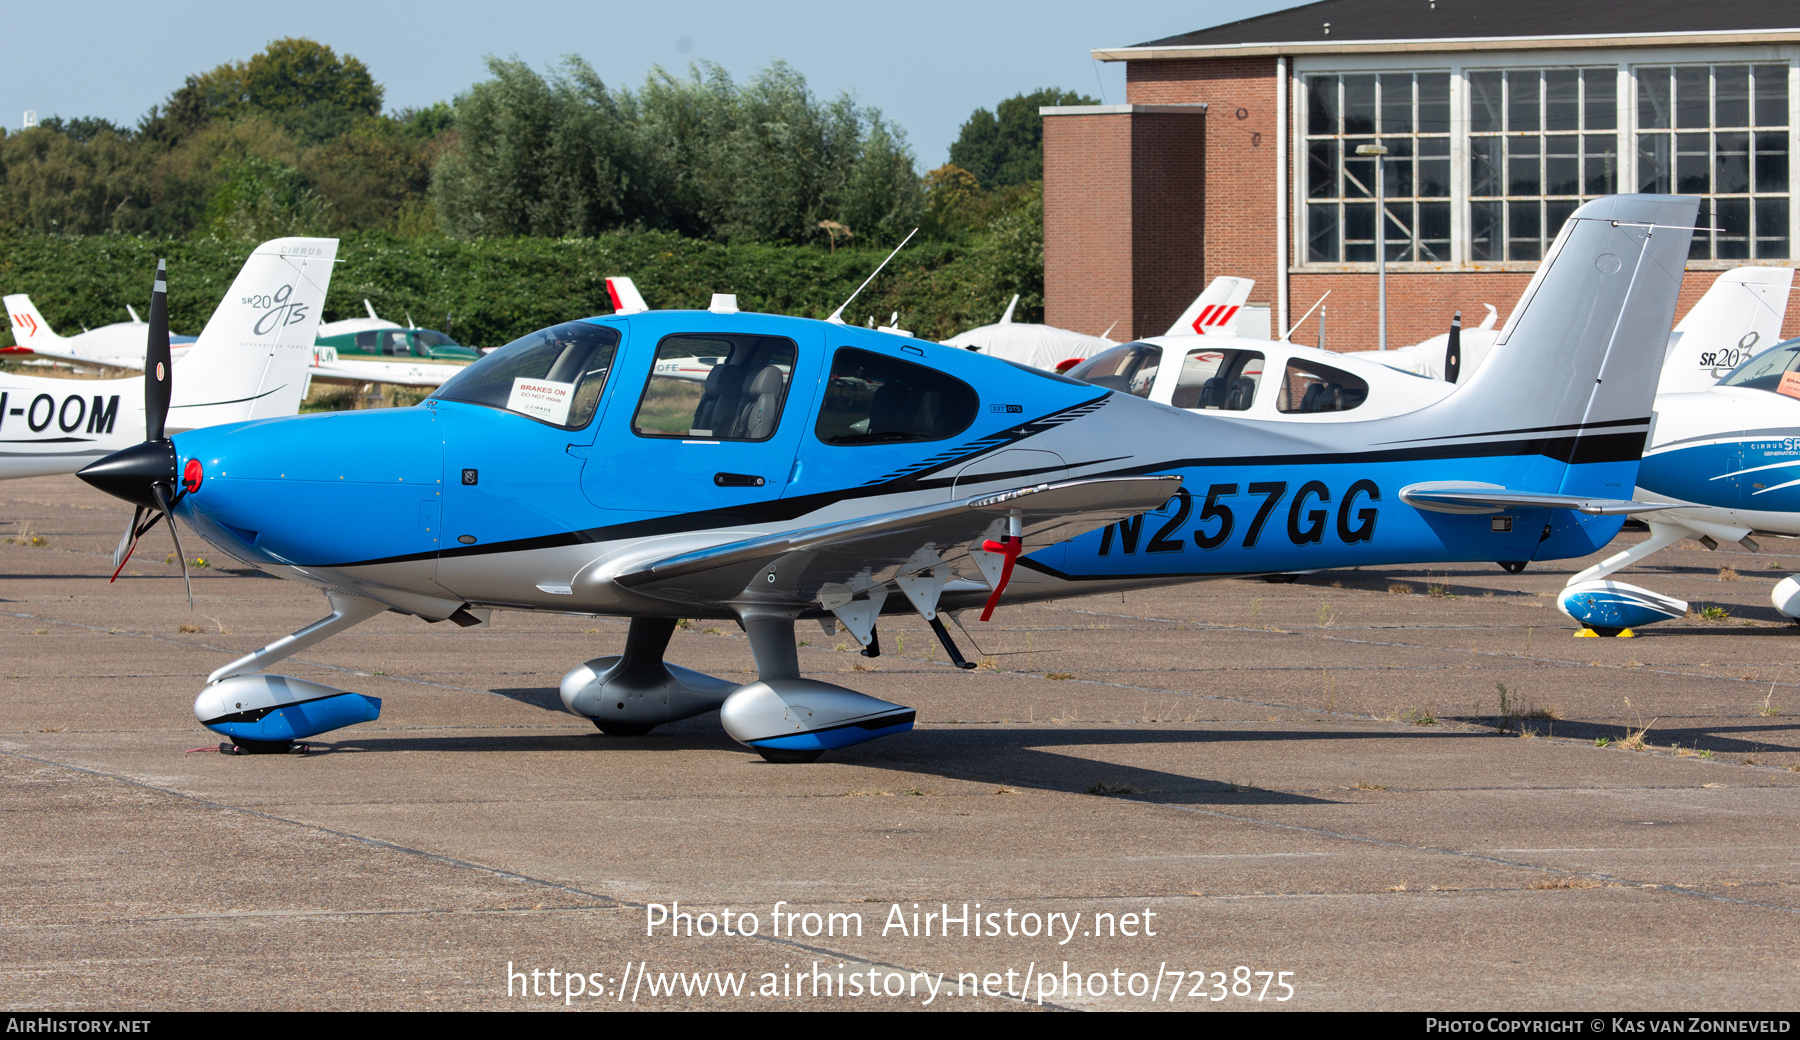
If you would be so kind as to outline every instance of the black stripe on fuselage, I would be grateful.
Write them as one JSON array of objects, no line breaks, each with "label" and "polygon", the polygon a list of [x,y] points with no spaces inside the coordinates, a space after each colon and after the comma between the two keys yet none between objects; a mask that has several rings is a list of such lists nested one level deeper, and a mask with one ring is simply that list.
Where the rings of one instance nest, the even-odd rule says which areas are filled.
[{"label": "black stripe on fuselage", "polygon": [[[321,568],[367,566],[527,551],[649,537],[725,527],[754,526],[793,520],[831,504],[854,499],[929,490],[954,485],[954,477],[928,478],[925,471],[904,474],[887,482],[719,509],[678,514],[589,529],[384,558],[336,563],[303,564]],[[1175,459],[1083,475],[1087,477],[1135,476],[1202,467],[1269,466],[1305,464],[1340,465],[1467,458],[1542,455],[1570,465],[1634,460],[1641,457],[1645,431],[1589,436],[1569,436],[1395,448],[1378,451]],[[1036,428],[1002,443],[1012,443],[1061,424],[1049,421],[1075,409],[1067,409],[1004,432]],[[983,446],[933,467],[936,473],[993,449],[991,436],[979,442]],[[1116,460],[1103,459],[1051,468],[1075,470]],[[1086,409],[1093,401],[1074,407]]]}]

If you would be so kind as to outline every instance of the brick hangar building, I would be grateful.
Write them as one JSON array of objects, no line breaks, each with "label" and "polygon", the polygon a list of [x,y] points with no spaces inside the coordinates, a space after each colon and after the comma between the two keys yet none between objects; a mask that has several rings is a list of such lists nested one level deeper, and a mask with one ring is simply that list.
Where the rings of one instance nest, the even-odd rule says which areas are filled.
[{"label": "brick hangar building", "polygon": [[[1251,303],[1266,305],[1277,336],[1330,289],[1324,346],[1339,350],[1376,348],[1375,159],[1357,157],[1358,145],[1384,145],[1390,348],[1443,332],[1454,309],[1477,324],[1491,303],[1506,317],[1568,213],[1596,195],[1636,191],[1701,195],[1700,232],[1696,233],[1677,315],[1685,313],[1721,271],[1745,263],[1795,265],[1800,253],[1800,208],[1792,197],[1800,176],[1800,4],[1792,0],[1597,0],[1583,5],[1557,0],[1328,0],[1130,47],[1095,50],[1096,59],[1127,63],[1127,104],[1044,109],[1046,322],[1094,335],[1115,324],[1114,339],[1161,334],[1212,276],[1255,277]],[[1317,316],[1295,330],[1294,341],[1318,345]],[[1783,331],[1800,335],[1799,292]]]}]

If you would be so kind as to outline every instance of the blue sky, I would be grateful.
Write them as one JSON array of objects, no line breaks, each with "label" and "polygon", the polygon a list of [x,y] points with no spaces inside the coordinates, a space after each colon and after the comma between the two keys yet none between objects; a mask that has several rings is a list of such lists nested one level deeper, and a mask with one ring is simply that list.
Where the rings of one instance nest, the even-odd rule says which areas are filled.
[{"label": "blue sky", "polygon": [[65,116],[96,115],[129,124],[179,86],[185,75],[251,55],[275,38],[305,35],[365,61],[384,88],[389,109],[448,100],[485,75],[484,56],[518,57],[543,69],[571,52],[587,59],[610,85],[637,85],[654,65],[681,71],[694,59],[716,62],[741,80],[779,58],[799,69],[819,96],[849,91],[863,104],[879,107],[906,130],[923,169],[942,164],[960,125],[974,109],[1038,86],[1056,86],[1123,101],[1123,65],[1092,62],[1090,49],[1137,43],[1295,5],[1287,1],[1143,0],[1118,8],[1087,2],[992,4],[922,0],[907,5],[826,3],[807,0],[764,2],[575,3],[552,0],[444,0],[430,5],[308,0],[272,4],[96,1],[67,7],[34,0],[9,9],[7,74],[0,78],[0,126],[18,129],[24,109]]}]

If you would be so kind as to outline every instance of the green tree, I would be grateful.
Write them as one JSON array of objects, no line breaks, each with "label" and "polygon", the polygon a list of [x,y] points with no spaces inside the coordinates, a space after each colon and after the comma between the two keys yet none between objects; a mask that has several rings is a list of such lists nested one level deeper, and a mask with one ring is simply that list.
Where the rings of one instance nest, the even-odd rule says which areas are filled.
[{"label": "green tree", "polygon": [[1095,100],[1079,93],[1051,88],[1041,89],[1001,101],[994,112],[978,108],[963,125],[957,141],[950,146],[950,162],[972,174],[981,186],[990,189],[1043,180],[1042,117],[1038,110],[1043,106],[1097,104]]},{"label": "green tree", "polygon": [[547,78],[518,61],[489,60],[493,76],[458,99],[455,116],[459,146],[436,165],[431,194],[445,229],[455,235],[591,235],[610,228],[670,229],[688,235],[735,241],[806,242],[817,240],[820,220],[837,220],[878,241],[917,218],[922,192],[902,131],[845,96],[821,105],[798,72],[778,61],[741,87],[716,65],[695,66],[684,79],[655,69],[639,92],[607,88],[585,62],[572,57]]}]

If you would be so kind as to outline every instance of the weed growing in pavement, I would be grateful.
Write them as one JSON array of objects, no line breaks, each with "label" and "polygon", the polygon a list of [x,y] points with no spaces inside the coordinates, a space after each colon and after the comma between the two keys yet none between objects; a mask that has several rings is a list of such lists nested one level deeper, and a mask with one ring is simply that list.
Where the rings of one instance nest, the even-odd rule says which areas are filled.
[{"label": "weed growing in pavement", "polygon": [[1431,712],[1427,709],[1414,707],[1402,715],[1399,721],[1409,724],[1421,726],[1431,726],[1436,725],[1437,721]]},{"label": "weed growing in pavement", "polygon": [[702,634],[713,635],[718,635],[722,634],[720,629],[715,627],[708,627],[702,630]]},{"label": "weed growing in pavement", "polygon": [[1658,721],[1660,717],[1654,718],[1650,724],[1641,724],[1641,716],[1637,716],[1628,697],[1624,699],[1628,711],[1633,711],[1634,716],[1640,727],[1634,730],[1630,725],[1625,726],[1626,734],[1617,741],[1618,746],[1632,751],[1643,751],[1649,746],[1646,739],[1651,727]]},{"label": "weed growing in pavement", "polygon": [[1595,879],[1582,877],[1571,877],[1534,882],[1526,886],[1526,890],[1589,889],[1603,887],[1603,882]]},{"label": "weed growing in pavement", "polygon": [[1699,607],[1698,614],[1701,619],[1712,621],[1722,621],[1730,618],[1727,611],[1722,605],[1710,604]]},{"label": "weed growing in pavement", "polygon": [[1780,709],[1772,704],[1772,696],[1774,688],[1774,684],[1772,682],[1769,692],[1765,697],[1765,701],[1758,708],[1759,714],[1766,717],[1774,717],[1780,715]]},{"label": "weed growing in pavement", "polygon": [[1320,602],[1318,614],[1318,623],[1319,627],[1328,627],[1333,619],[1334,613],[1325,601]]},{"label": "weed growing in pavement", "polygon": [[203,627],[192,623],[183,623],[177,628],[178,634],[199,634],[203,632]]},{"label": "weed growing in pavement", "polygon": [[1250,620],[1254,621],[1258,616],[1262,602],[1260,599],[1254,599],[1252,605],[1250,616]]},{"label": "weed growing in pavement", "polygon": [[1229,781],[1224,784],[1224,790],[1228,792],[1238,793],[1239,792],[1251,792],[1259,789],[1253,784],[1246,782],[1241,782]]},{"label": "weed growing in pavement", "polygon": [[896,653],[900,654],[904,654],[905,650],[904,632],[896,635]]},{"label": "weed growing in pavement", "polygon": [[1077,677],[1071,673],[1055,672],[1046,674],[1046,679],[1058,681],[1073,679]]},{"label": "weed growing in pavement", "polygon": [[1334,681],[1328,670],[1322,670],[1324,678],[1324,691],[1323,696],[1324,710],[1328,712],[1335,712],[1336,708]]},{"label": "weed growing in pavement", "polygon": [[1406,583],[1400,582],[1394,582],[1389,584],[1387,590],[1388,594],[1393,595],[1407,596],[1412,595],[1414,591],[1412,586]]},{"label": "weed growing in pavement", "polygon": [[682,630],[691,630],[692,626],[692,621],[689,619],[683,618],[677,620],[677,627]]},{"label": "weed growing in pavement", "polygon": [[1503,683],[1496,682],[1498,694],[1499,713],[1500,723],[1499,728],[1501,732],[1507,732],[1518,719],[1517,705],[1512,702],[1510,693]]},{"label": "weed growing in pavement", "polygon": [[1594,746],[1597,748],[1606,748],[1610,746],[1612,742],[1610,738],[1604,737],[1597,737],[1594,742]]},{"label": "weed growing in pavement", "polygon": [[1101,796],[1112,797],[1130,795],[1142,793],[1139,789],[1129,783],[1106,780],[1095,780],[1083,793]]},{"label": "weed growing in pavement", "polygon": [[1711,749],[1703,749],[1698,752],[1698,757],[1704,760],[1711,761],[1715,759],[1716,755]]},{"label": "weed growing in pavement", "polygon": [[1720,568],[1718,575],[1718,580],[1723,581],[1741,581],[1739,573],[1729,566],[1725,566]]},{"label": "weed growing in pavement", "polygon": [[1753,754],[1744,756],[1740,761],[1742,765],[1747,765],[1754,766],[1763,764],[1761,759]]}]

